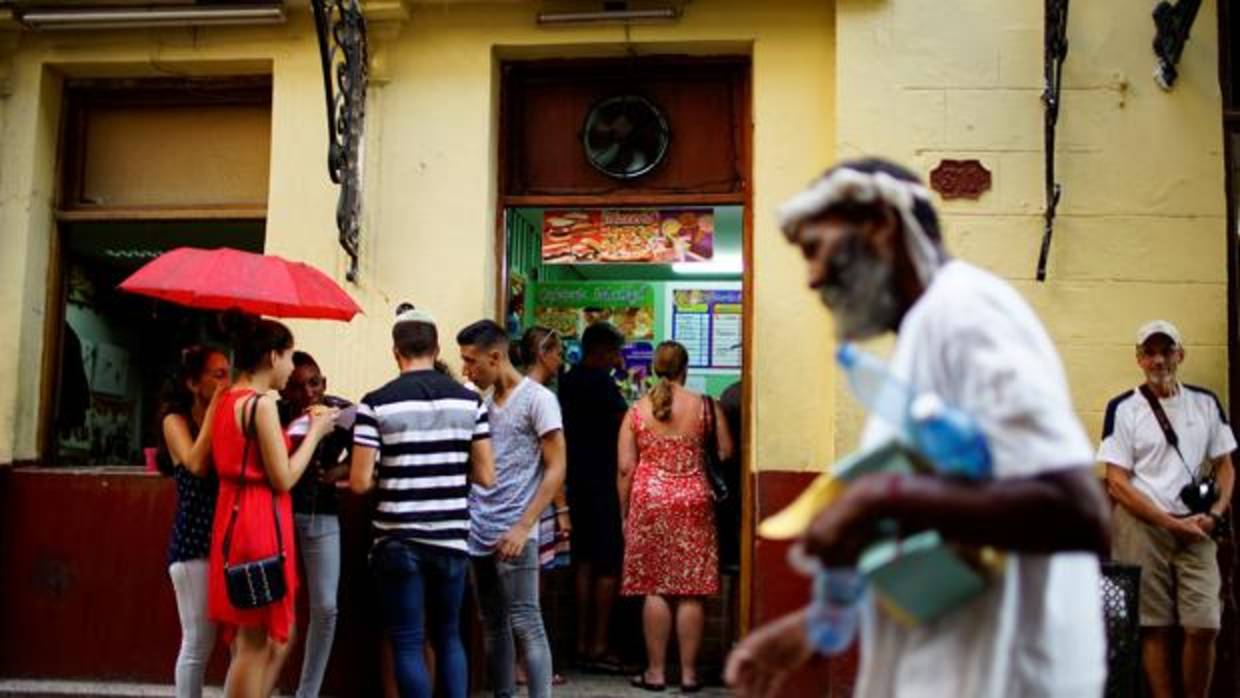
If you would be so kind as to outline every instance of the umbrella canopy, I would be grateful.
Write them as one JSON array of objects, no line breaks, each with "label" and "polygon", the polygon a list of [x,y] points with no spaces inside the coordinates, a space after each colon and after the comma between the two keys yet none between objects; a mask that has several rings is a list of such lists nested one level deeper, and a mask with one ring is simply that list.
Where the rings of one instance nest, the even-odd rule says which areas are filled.
[{"label": "umbrella canopy", "polygon": [[306,318],[348,321],[362,310],[343,289],[324,273],[304,263],[289,261],[277,256],[244,252],[229,248],[205,249],[182,247],[163,254],[145,265],[122,282],[118,287],[123,291],[144,295],[199,309],[220,310],[235,308],[254,314],[286,318]]}]

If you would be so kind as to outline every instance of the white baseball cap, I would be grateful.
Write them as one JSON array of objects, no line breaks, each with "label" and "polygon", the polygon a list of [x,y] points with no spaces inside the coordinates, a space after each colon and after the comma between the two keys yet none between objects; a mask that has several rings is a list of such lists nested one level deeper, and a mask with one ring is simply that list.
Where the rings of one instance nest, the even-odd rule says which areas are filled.
[{"label": "white baseball cap", "polygon": [[426,311],[421,309],[417,309],[408,304],[402,304],[396,317],[394,324],[399,324],[405,322],[419,322],[434,325],[436,324],[433,315]]},{"label": "white baseball cap", "polygon": [[1154,320],[1144,325],[1137,331],[1136,342],[1138,346],[1142,345],[1151,337],[1157,334],[1161,334],[1165,335],[1171,339],[1177,347],[1182,345],[1182,339],[1179,330],[1171,322],[1164,320]]}]

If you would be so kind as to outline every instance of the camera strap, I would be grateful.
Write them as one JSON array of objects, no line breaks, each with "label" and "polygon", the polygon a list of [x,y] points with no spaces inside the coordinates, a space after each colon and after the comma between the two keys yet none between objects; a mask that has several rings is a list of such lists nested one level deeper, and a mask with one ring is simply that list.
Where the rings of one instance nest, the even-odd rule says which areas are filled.
[{"label": "camera strap", "polygon": [[1175,451],[1185,469],[1193,482],[1197,481],[1199,473],[1194,473],[1185,460],[1179,446],[1179,438],[1162,406],[1160,401],[1148,384],[1142,384],[1139,390],[1148,403],[1168,443]]}]

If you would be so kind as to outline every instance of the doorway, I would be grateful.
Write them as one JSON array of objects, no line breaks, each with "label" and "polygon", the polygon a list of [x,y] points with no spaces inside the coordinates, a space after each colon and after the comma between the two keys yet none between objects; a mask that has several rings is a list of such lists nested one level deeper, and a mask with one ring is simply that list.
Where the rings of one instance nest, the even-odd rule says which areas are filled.
[{"label": "doorway", "polygon": [[[730,405],[734,432],[739,432],[751,298],[748,285],[749,187],[749,63],[747,58],[631,57],[613,60],[514,62],[502,67],[500,160],[501,190],[496,249],[500,261],[496,305],[513,342],[533,326],[549,329],[563,342],[566,371],[582,361],[582,333],[593,324],[607,321],[624,335],[624,368],[613,373],[625,401],[635,404],[654,383],[650,364],[658,343],[671,339],[685,346],[690,357],[686,387]],[[718,681],[727,652],[740,630],[741,552],[747,545],[741,504],[751,496],[747,465],[739,457],[734,466],[734,509],[724,512],[717,528],[724,565],[719,595],[709,598],[698,666],[700,680]],[[544,570],[543,611],[558,673],[581,671],[579,636],[598,621],[592,603],[578,603],[571,549],[565,567]],[[619,598],[608,620],[606,655],[628,672],[645,666],[641,597]],[[675,642],[669,643],[668,682],[677,681]],[[749,437],[737,433],[737,454],[746,452],[740,441]]]}]

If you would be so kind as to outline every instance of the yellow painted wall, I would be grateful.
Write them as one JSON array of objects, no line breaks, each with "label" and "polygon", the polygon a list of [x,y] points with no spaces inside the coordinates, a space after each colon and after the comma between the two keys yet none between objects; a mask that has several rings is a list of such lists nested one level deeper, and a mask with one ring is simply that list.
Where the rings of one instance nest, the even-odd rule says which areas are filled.
[{"label": "yellow painted wall", "polygon": [[[1059,129],[1058,178],[1064,187],[1046,284],[1033,281],[1042,231],[1043,192],[1042,91],[1042,4],[968,0],[945,5],[913,0],[840,0],[837,7],[838,149],[841,156],[880,153],[916,167],[924,176],[943,158],[979,158],[993,173],[994,188],[979,200],[942,204],[948,246],[958,255],[1009,278],[1034,306],[1056,341],[1066,365],[1076,406],[1093,437],[1098,436],[1107,399],[1142,380],[1133,358],[1135,328],[1156,316],[1174,320],[1185,336],[1188,356],[1181,377],[1225,394],[1227,382],[1226,211],[1220,99],[1217,75],[1217,9],[1214,0],[1204,1],[1180,65],[1181,80],[1169,94],[1154,84],[1150,4],[1072,2]],[[854,446],[860,420],[839,388],[838,449]]]},{"label": "yellow painted wall", "polygon": [[[407,22],[372,24],[379,80],[372,86],[368,110],[365,209],[360,283],[352,290],[367,313],[350,324],[297,322],[298,343],[321,359],[333,392],[355,396],[391,376],[388,323],[395,303],[408,299],[435,312],[453,361],[455,328],[494,312],[498,65],[502,59],[551,56],[624,55],[626,39],[641,53],[748,53],[753,59],[755,340],[753,354],[756,401],[753,413],[755,463],[761,468],[806,469],[826,463],[832,452],[831,414],[833,393],[827,317],[803,286],[801,260],[777,235],[772,209],[832,160],[835,141],[834,7],[816,0],[759,3],[742,0],[700,0],[689,5],[682,21],[665,25],[547,29],[535,26],[536,3],[411,5]],[[324,121],[317,51],[306,6],[297,5],[287,26],[269,28],[97,33],[69,36],[23,34],[12,61],[12,94],[2,101],[4,131],[0,146],[0,271],[8,281],[0,287],[0,461],[34,459],[48,249],[52,225],[50,197],[60,76],[270,71],[273,76],[272,152],[267,244],[269,251],[312,262],[342,280],[347,261],[335,243],[335,190],[326,178]]]}]

